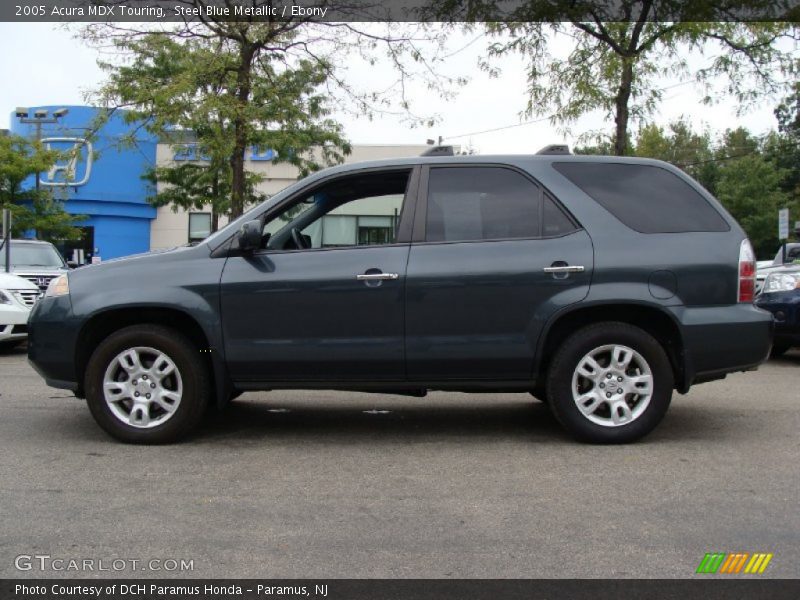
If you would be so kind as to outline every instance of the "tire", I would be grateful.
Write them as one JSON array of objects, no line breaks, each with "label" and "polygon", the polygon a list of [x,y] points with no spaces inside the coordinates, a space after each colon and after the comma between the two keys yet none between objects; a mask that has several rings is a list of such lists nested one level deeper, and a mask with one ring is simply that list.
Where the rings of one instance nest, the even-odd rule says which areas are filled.
[{"label": "tire", "polygon": [[[581,329],[566,339],[557,351],[550,365],[547,382],[549,405],[556,419],[578,440],[593,443],[607,444],[632,442],[641,438],[653,430],[662,420],[670,404],[674,382],[674,375],[666,352],[657,340],[640,328],[622,322],[602,322]],[[612,365],[614,357],[623,361]],[[590,358],[594,360],[595,368],[591,367]],[[623,367],[626,358],[629,366]],[[579,408],[579,402],[584,406],[583,410]]]},{"label": "tire", "polygon": [[770,355],[771,358],[778,358],[782,356],[792,347],[791,344],[781,343],[774,343],[771,350]]},{"label": "tire", "polygon": [[137,325],[124,328],[112,334],[100,343],[90,358],[85,375],[86,399],[92,415],[101,428],[118,440],[129,443],[159,444],[175,442],[189,433],[201,420],[211,396],[211,384],[207,366],[194,344],[177,331],[158,325]]}]

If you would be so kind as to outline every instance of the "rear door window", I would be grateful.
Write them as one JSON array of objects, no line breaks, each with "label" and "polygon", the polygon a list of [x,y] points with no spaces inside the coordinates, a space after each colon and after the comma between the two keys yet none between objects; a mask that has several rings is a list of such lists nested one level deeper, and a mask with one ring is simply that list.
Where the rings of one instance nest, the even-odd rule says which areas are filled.
[{"label": "rear door window", "polygon": [[561,162],[553,164],[554,168],[628,227],[642,233],[720,232],[730,230],[729,226],[722,216],[701,194],[685,181],[668,170],[652,165],[614,163]]},{"label": "rear door window", "polygon": [[431,169],[429,177],[426,226],[426,240],[435,242],[444,241],[466,241],[529,238],[538,238],[541,234],[541,190],[537,185],[516,171],[500,167],[447,167]]}]

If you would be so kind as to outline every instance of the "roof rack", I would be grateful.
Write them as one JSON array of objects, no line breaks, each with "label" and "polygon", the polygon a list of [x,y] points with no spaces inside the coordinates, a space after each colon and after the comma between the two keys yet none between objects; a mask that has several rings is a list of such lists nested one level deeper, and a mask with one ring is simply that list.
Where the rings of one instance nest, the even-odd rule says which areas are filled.
[{"label": "roof rack", "polygon": [[452,145],[441,145],[432,147],[421,154],[421,156],[454,156],[454,149]]},{"label": "roof rack", "polygon": [[553,144],[543,147],[535,154],[540,155],[567,155],[571,154],[568,145],[564,144]]}]

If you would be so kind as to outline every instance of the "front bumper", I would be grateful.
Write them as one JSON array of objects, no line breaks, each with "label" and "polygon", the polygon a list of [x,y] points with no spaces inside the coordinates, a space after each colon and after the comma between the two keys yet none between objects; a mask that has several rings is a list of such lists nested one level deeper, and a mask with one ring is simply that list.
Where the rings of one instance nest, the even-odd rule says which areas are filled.
[{"label": "front bumper", "polygon": [[800,345],[800,290],[775,292],[759,295],[755,302],[758,307],[770,312],[774,316],[776,342],[789,343],[795,345]]},{"label": "front bumper", "polygon": [[49,386],[65,389],[76,390],[79,388],[75,363],[78,326],[72,316],[70,296],[42,298],[34,307],[28,321],[28,358],[31,365],[45,380]]},{"label": "front bumper", "polygon": [[679,391],[686,392],[691,385],[724,377],[728,373],[754,369],[768,358],[772,344],[774,324],[771,314],[751,304],[736,304],[727,306],[693,307],[680,306],[669,309],[681,326],[683,342],[683,378],[676,384]]},{"label": "front bumper", "polygon": [[27,321],[30,314],[30,309],[6,304],[0,304],[0,342],[19,341],[27,338]]}]

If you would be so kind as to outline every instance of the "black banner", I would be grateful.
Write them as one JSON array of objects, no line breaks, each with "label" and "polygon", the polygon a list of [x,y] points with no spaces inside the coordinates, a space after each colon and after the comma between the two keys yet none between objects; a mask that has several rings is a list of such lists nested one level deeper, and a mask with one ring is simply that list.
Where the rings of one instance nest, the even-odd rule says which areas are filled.
[{"label": "black banner", "polygon": [[543,22],[578,21],[669,21],[800,21],[800,0],[3,0],[0,4],[0,22],[166,22],[230,21],[275,22],[291,21],[314,22],[451,22],[526,21]]},{"label": "black banner", "polygon": [[265,598],[331,600],[550,600],[561,598],[572,600],[608,600],[626,598],[657,600],[723,599],[774,600],[795,600],[800,597],[800,580],[779,580],[755,578],[737,579],[710,576],[689,580],[394,580],[265,580],[256,579],[234,580],[214,580],[94,579],[0,580],[0,600],[114,600],[125,599],[148,600],[253,600]]}]

